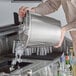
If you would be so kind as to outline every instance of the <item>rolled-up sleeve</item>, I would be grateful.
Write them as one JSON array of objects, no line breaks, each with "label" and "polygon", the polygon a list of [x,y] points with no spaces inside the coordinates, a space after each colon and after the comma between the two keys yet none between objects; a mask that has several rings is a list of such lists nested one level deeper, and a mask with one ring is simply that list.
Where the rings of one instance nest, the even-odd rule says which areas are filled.
[{"label": "rolled-up sleeve", "polygon": [[43,15],[46,15],[51,13],[57,10],[59,7],[61,3],[61,0],[47,0],[47,1],[38,5],[35,9],[36,13]]}]

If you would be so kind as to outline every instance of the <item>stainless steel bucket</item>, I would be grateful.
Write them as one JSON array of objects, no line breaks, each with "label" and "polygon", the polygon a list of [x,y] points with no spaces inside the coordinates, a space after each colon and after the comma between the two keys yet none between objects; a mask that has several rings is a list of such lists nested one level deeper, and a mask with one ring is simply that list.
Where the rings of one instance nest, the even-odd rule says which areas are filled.
[{"label": "stainless steel bucket", "polygon": [[41,45],[47,45],[52,46],[59,42],[61,35],[61,25],[60,21],[56,20],[56,19],[45,16],[41,16],[37,14],[34,14],[29,12],[26,14],[26,18],[25,16],[23,23],[23,27],[22,32],[19,32],[19,36],[21,41],[24,41],[26,46]]}]

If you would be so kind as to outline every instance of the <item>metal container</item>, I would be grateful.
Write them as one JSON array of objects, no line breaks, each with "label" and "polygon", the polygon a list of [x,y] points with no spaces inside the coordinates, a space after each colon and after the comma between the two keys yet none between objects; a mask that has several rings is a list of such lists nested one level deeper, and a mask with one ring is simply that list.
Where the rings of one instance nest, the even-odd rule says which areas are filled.
[{"label": "metal container", "polygon": [[17,35],[18,27],[19,26],[3,26],[5,27],[0,27],[0,56],[10,54],[8,53],[12,53],[13,41],[14,40],[18,39],[18,33]]},{"label": "metal container", "polygon": [[22,31],[23,29],[22,33],[20,30],[19,35],[21,41],[24,41],[26,46],[41,45],[47,45],[45,46],[49,45],[52,46],[59,42],[61,35],[61,26],[59,25],[61,25],[60,21],[56,20],[56,19],[45,16],[41,16],[37,14],[32,14],[34,13],[27,12],[26,17],[24,19],[23,23],[23,27]]},{"label": "metal container", "polygon": [[0,40],[0,56],[4,54],[5,53],[4,50],[7,52],[8,48],[8,44],[7,41],[8,39],[4,37],[1,37]]}]

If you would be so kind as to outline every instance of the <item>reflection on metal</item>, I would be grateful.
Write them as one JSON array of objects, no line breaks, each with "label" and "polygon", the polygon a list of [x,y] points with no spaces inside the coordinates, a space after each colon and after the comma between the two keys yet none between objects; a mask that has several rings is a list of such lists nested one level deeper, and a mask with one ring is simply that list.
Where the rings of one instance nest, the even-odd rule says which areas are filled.
[{"label": "reflection on metal", "polygon": [[[44,61],[43,60],[27,60],[27,59],[22,59],[22,61],[23,63],[21,64],[21,67],[23,68],[19,69],[16,68],[17,69],[11,72],[9,71],[10,64],[9,63],[7,63],[9,61],[10,62],[10,59],[7,59],[7,60],[0,62],[0,64],[2,64],[3,65],[2,68],[0,67],[0,69],[5,68],[5,69],[3,69],[4,70],[4,72],[0,72],[0,76],[50,76],[50,75],[53,76],[53,72],[55,72],[56,69],[55,68],[57,68],[57,66],[54,67],[53,65],[57,65],[57,64],[54,64],[59,61],[59,59],[53,60],[53,61],[45,61],[45,60]],[[32,63],[31,65],[30,63]],[[3,66],[5,66],[3,67]],[[7,71],[5,72],[5,71]],[[53,68],[54,68],[54,69]],[[10,73],[9,73],[10,72]]]},{"label": "reflection on metal", "polygon": [[20,40],[25,42],[25,45],[29,46],[34,45],[50,45],[50,46],[54,45],[59,42],[61,34],[61,26],[59,25],[61,25],[60,21],[54,19],[46,16],[42,16],[34,14],[28,13],[27,12],[25,19],[24,17],[23,28],[22,30],[24,31],[19,33],[20,39]]}]

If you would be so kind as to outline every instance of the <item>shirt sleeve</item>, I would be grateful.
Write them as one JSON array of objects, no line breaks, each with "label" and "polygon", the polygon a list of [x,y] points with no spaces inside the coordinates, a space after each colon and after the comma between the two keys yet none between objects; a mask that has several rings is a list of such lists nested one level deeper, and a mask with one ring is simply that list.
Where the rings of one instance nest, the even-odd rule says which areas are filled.
[{"label": "shirt sleeve", "polygon": [[38,5],[35,9],[36,13],[43,15],[46,15],[51,13],[57,10],[61,4],[61,0],[47,0],[47,1]]}]

